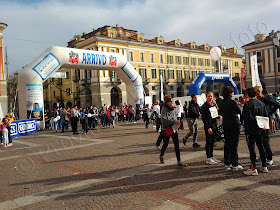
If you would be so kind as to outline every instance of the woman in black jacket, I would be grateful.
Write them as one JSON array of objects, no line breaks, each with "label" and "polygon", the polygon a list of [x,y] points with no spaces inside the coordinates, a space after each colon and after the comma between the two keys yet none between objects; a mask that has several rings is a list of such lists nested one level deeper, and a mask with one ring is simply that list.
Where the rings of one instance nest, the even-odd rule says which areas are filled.
[{"label": "woman in black jacket", "polygon": [[238,147],[240,131],[240,121],[238,115],[239,114],[240,116],[241,112],[241,111],[236,101],[230,99],[233,97],[234,91],[232,87],[226,86],[222,89],[222,94],[224,98],[220,103],[219,110],[223,118],[223,124],[225,140],[224,151],[224,158],[225,170],[231,170],[236,171],[241,170],[244,168],[240,165],[238,165],[238,155],[237,151]]},{"label": "woman in black jacket", "polygon": [[206,145],[205,147],[207,159],[206,162],[208,164],[214,164],[222,162],[218,160],[213,156],[213,150],[215,137],[217,129],[217,118],[221,119],[220,118],[220,117],[217,110],[216,105],[213,101],[213,93],[211,92],[207,92],[206,97],[206,101],[202,106],[201,108],[202,120],[204,124],[204,128],[206,136]]}]

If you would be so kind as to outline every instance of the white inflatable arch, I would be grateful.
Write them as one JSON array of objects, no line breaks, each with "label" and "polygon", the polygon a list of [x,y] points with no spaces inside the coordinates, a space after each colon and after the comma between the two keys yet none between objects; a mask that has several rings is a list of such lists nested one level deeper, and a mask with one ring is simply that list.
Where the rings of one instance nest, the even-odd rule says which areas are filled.
[{"label": "white inflatable arch", "polygon": [[143,104],[144,102],[143,86],[141,77],[134,68],[127,60],[125,56],[119,53],[112,53],[71,48],[55,47],[50,47],[45,51],[31,63],[19,72],[18,77],[18,91],[19,95],[18,99],[19,103],[19,118],[22,119],[37,118],[38,126],[39,130],[44,128],[44,119],[43,115],[44,111],[43,90],[42,84],[49,76],[60,68],[80,69],[99,70],[108,70],[115,71],[116,73],[126,85],[127,97],[127,103],[134,106],[137,104]]}]

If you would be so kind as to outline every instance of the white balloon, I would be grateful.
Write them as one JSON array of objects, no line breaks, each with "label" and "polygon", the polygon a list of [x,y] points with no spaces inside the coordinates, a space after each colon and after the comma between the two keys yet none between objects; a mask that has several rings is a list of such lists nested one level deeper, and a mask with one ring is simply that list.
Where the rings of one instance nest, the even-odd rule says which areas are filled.
[{"label": "white balloon", "polygon": [[210,55],[214,61],[216,61],[220,59],[221,55],[221,49],[218,47],[213,47],[210,51]]}]

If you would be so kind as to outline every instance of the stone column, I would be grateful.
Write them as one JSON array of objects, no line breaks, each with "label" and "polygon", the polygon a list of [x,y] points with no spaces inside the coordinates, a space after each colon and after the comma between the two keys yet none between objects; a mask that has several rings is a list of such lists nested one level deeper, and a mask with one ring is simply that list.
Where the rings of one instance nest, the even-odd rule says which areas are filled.
[{"label": "stone column", "polygon": [[4,68],[4,59],[3,37],[3,33],[2,33],[6,28],[8,25],[0,22],[0,81],[1,79],[0,88],[0,104],[1,108],[0,112],[0,116],[5,116],[8,110],[8,105],[7,100],[8,102],[7,93],[7,85],[5,73]]}]

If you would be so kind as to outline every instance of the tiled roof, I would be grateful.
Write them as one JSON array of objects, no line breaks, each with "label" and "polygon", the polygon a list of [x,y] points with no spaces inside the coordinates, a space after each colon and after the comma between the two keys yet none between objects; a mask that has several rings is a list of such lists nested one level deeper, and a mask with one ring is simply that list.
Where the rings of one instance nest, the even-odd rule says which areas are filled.
[{"label": "tiled roof", "polygon": [[241,46],[244,47],[250,46],[263,43],[268,42],[270,42],[274,39],[272,37],[268,36],[264,39],[264,40],[260,42],[256,42],[254,41],[245,45]]}]

